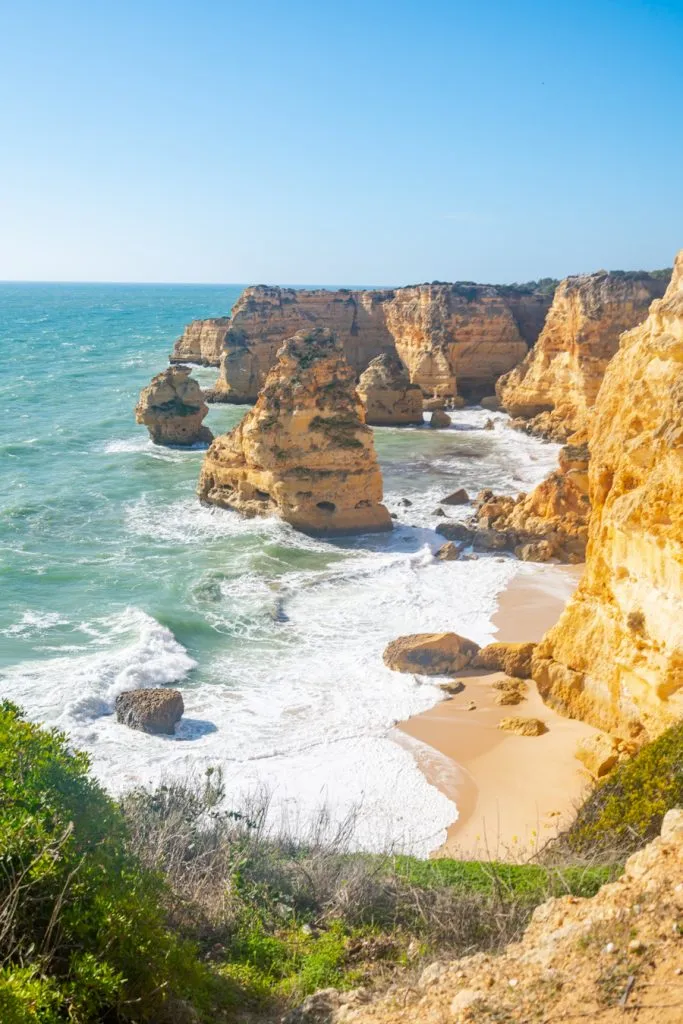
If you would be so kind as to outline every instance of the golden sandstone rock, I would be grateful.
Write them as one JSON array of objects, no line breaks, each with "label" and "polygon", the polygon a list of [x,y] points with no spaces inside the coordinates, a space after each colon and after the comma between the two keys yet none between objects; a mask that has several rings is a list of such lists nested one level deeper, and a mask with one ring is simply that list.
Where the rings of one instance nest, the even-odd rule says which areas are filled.
[{"label": "golden sandstone rock", "polygon": [[536,644],[531,642],[518,642],[514,643],[494,642],[480,649],[471,664],[473,668],[482,668],[492,671],[504,671],[508,676],[523,679],[531,678],[531,669],[532,657]]},{"label": "golden sandstone rock", "polygon": [[511,732],[520,736],[538,736],[547,732],[547,728],[541,720],[531,717],[514,716],[501,719],[498,724],[498,728],[504,731]]},{"label": "golden sandstone rock", "polygon": [[400,637],[390,643],[384,651],[383,659],[387,667],[396,671],[430,675],[446,675],[460,671],[469,664],[479,649],[476,643],[455,633],[439,633],[437,634],[417,634]]},{"label": "golden sandstone rock", "polygon": [[372,426],[423,424],[423,397],[421,388],[416,384],[412,384],[405,369],[397,356],[391,353],[385,353],[372,360],[361,376],[357,388],[359,396],[365,408],[365,421]]},{"label": "golden sandstone rock", "polygon": [[663,299],[653,302],[646,322],[622,336],[619,352],[609,365],[595,406],[589,472],[589,490],[592,507],[585,573],[576,592],[555,627],[548,632],[535,651],[532,674],[544,699],[557,709],[622,737],[652,738],[683,714],[683,251],[677,256],[672,279]]},{"label": "golden sandstone rock", "polygon": [[[283,341],[299,331],[321,326],[335,332],[353,369],[360,375],[374,358],[388,351],[398,355],[407,369],[411,382],[420,386],[425,394],[454,398],[458,389],[469,398],[491,396],[497,377],[517,365],[537,338],[550,302],[550,296],[530,289],[461,283],[421,285],[391,290],[357,291],[299,290],[261,286],[247,288],[236,302],[230,318],[192,323],[177,343],[173,359],[221,362],[220,376],[212,395],[213,400],[240,402],[254,401]],[[205,339],[200,324],[207,323]]]},{"label": "golden sandstone rock", "polygon": [[308,533],[326,535],[389,530],[393,523],[382,502],[382,479],[374,449],[372,431],[364,423],[364,411],[354,386],[354,375],[331,331],[319,329],[300,333],[286,341],[256,403],[232,432],[216,439],[207,452],[200,475],[199,494],[204,501],[251,516],[277,514],[294,527]]},{"label": "golden sandstone rock", "polygon": [[186,366],[173,366],[154,377],[148,386],[142,390],[135,410],[136,422],[146,425],[154,443],[172,445],[191,445],[198,442],[210,443],[213,439],[213,433],[201,424],[209,410],[199,385],[190,375],[190,369]]},{"label": "golden sandstone rock", "polygon": [[503,406],[511,415],[529,421],[533,431],[563,443],[574,432],[588,426],[588,413],[594,404],[607,365],[618,349],[620,334],[644,320],[650,301],[663,295],[667,282],[665,275],[600,271],[594,274],[566,278],[557,289],[543,329],[536,344],[521,364],[497,381],[496,390]]}]

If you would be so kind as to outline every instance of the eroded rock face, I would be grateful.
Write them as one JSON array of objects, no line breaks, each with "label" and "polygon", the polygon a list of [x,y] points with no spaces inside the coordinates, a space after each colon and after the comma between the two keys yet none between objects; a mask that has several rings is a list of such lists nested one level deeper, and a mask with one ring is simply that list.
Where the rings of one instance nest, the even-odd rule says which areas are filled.
[{"label": "eroded rock face", "polygon": [[165,688],[126,691],[118,695],[115,702],[115,711],[118,722],[131,728],[154,734],[173,734],[177,723],[181,718],[184,711],[183,697],[179,691]]},{"label": "eroded rock face", "polygon": [[230,325],[230,317],[217,318],[192,321],[185,329],[182,335],[175,343],[173,352],[170,358],[170,363],[180,363],[189,362],[209,366],[219,366],[225,341],[227,331]]},{"label": "eroded rock face", "polygon": [[[476,399],[492,393],[497,377],[519,363],[535,340],[551,297],[522,288],[458,283],[421,285],[389,290],[363,291],[299,290],[261,286],[247,288],[234,307],[221,343],[224,350],[214,399],[236,402],[254,401],[283,341],[298,331],[322,326],[336,333],[348,361],[359,376],[374,358],[388,351],[399,355],[413,383],[419,385],[425,395],[455,399],[459,387],[461,395]],[[201,346],[193,339],[200,329],[194,324],[177,344],[174,358],[190,358]]]},{"label": "eroded rock face", "polygon": [[544,698],[561,712],[584,719],[617,736],[654,736],[683,714],[683,251],[677,259],[672,280],[663,299],[653,302],[647,321],[622,337],[620,349],[608,367],[596,404],[590,451],[589,491],[592,508],[585,572],[577,590],[555,627],[545,636],[534,656],[533,675]]},{"label": "eroded rock face", "polygon": [[412,384],[406,371],[399,359],[392,353],[384,353],[371,361],[368,367],[361,375],[358,386],[358,393],[365,408],[366,423],[373,425],[406,425],[423,424],[423,396],[421,388],[416,384]]},{"label": "eroded rock face", "polygon": [[531,678],[531,671],[532,657],[536,644],[532,642],[519,642],[513,643],[495,642],[481,648],[471,663],[473,668],[482,668],[492,671],[502,671],[511,677],[521,679]]},{"label": "eroded rock face", "polygon": [[365,425],[363,408],[354,385],[354,374],[331,331],[321,329],[296,334],[283,345],[255,405],[232,432],[217,438],[206,453],[199,482],[201,500],[251,516],[276,514],[296,528],[311,534],[328,535],[388,530],[392,528],[391,517],[382,502],[382,480],[374,449],[372,431]]},{"label": "eroded rock face", "polygon": [[148,386],[142,390],[135,410],[136,422],[146,426],[154,443],[170,445],[191,445],[197,443],[210,443],[213,439],[213,433],[201,424],[209,410],[198,383],[192,378],[188,367],[179,365],[170,367],[154,377]]},{"label": "eroded rock face", "polygon": [[642,321],[652,300],[663,295],[667,282],[665,277],[636,272],[603,272],[566,278],[558,286],[543,329],[536,344],[520,365],[501,378],[495,387],[503,406],[511,415],[531,422],[528,426],[532,431],[561,442],[566,441],[571,433],[589,426],[589,411],[593,406],[608,363],[618,349],[620,334]]}]

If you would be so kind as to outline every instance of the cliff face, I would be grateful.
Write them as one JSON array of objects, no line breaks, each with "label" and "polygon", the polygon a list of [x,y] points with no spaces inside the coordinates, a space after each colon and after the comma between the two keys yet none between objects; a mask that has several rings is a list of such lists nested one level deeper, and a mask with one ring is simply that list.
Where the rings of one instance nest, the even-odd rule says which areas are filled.
[{"label": "cliff face", "polygon": [[402,425],[423,423],[423,392],[417,384],[411,384],[407,373],[399,359],[390,352],[374,358],[359,379],[358,393],[365,409],[365,422],[372,425]]},{"label": "cliff face", "polygon": [[172,445],[191,445],[198,442],[208,443],[213,440],[213,433],[201,423],[209,411],[198,383],[191,377],[189,368],[185,366],[173,366],[154,377],[148,386],[142,390],[135,410],[136,422],[146,425],[154,443]]},{"label": "cliff face", "polygon": [[642,321],[652,300],[663,295],[667,283],[665,279],[644,273],[599,273],[567,278],[558,286],[543,329],[535,346],[520,365],[499,380],[496,390],[503,406],[512,416],[531,420],[534,431],[561,441],[566,440],[570,434],[588,425],[588,412],[593,406],[608,363],[617,351],[620,334]]},{"label": "cliff face", "polygon": [[[351,365],[359,376],[373,359],[385,352],[397,353],[408,370],[411,382],[419,385],[426,394],[453,397],[458,391],[467,397],[478,398],[492,393],[497,377],[517,364],[535,339],[541,313],[546,311],[551,298],[523,289],[467,284],[426,285],[382,291],[309,291],[260,286],[246,289],[235,305],[223,339],[223,358],[214,400],[254,401],[283,341],[299,331],[321,326],[335,332]],[[191,343],[197,351],[197,342],[184,337],[177,343],[175,357],[181,357]],[[200,330],[191,324],[187,332]]]},{"label": "cliff face", "polygon": [[199,495],[205,502],[237,510],[247,516],[276,514],[305,533],[327,535],[386,530],[392,529],[392,520],[382,502],[382,480],[374,449],[372,431],[365,425],[363,408],[354,386],[355,376],[330,330],[301,331],[282,346],[257,401],[234,431],[215,440],[206,454],[199,482]]},{"label": "cliff face", "polygon": [[192,321],[185,329],[182,335],[175,343],[173,352],[169,359],[171,363],[191,362],[209,366],[219,366],[225,341],[227,331],[230,325],[230,317],[218,318]]},{"label": "cliff face", "polygon": [[609,365],[595,406],[589,474],[589,491],[592,508],[585,572],[578,589],[559,620],[537,649],[533,674],[545,699],[564,713],[584,719],[617,735],[643,738],[655,735],[683,713],[683,392],[683,251],[677,259],[672,280],[663,299],[653,302],[647,321],[622,337],[619,351]]}]

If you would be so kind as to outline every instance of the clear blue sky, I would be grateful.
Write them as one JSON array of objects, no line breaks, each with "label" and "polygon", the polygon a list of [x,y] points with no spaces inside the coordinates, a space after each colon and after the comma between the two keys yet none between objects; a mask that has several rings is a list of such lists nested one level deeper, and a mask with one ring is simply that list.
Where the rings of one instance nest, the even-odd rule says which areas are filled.
[{"label": "clear blue sky", "polygon": [[666,266],[683,243],[683,0],[577,0],[562,3],[501,0],[272,2],[122,0],[111,2],[27,1],[0,5],[0,279],[137,281],[401,284],[434,279],[509,281],[590,270]]}]

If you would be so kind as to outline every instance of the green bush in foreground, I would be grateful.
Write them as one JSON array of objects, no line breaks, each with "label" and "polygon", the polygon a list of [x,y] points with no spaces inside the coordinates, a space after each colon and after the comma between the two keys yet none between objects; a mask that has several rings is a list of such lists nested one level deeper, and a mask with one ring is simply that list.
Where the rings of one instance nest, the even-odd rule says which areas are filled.
[{"label": "green bush in foreground", "polygon": [[6,702],[0,704],[0,1020],[5,1024],[69,1022],[76,1024],[105,1020],[114,1022],[165,1021],[178,998],[207,1004],[210,976],[196,958],[193,947],[181,941],[167,928],[164,918],[164,882],[158,873],[143,869],[136,858],[126,850],[127,830],[121,811],[88,774],[88,758],[83,754],[69,752],[64,735],[28,724],[16,707]]},{"label": "green bush in foreground", "polygon": [[644,845],[659,834],[663,817],[669,809],[683,806],[683,723],[672,727],[651,743],[645,746],[631,759],[618,766],[605,780],[598,785],[581,807],[574,822],[556,845],[560,851],[593,857],[613,852],[620,858]]}]

